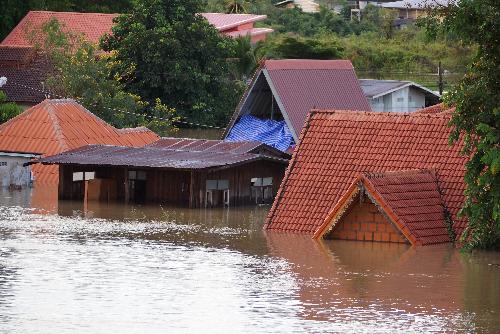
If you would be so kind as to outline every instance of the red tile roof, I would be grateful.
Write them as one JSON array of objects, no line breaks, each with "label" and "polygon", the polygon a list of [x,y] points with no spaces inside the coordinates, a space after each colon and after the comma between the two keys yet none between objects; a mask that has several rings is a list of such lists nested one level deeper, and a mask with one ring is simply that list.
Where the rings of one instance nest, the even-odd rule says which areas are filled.
[{"label": "red tile roof", "polygon": [[323,223],[328,214],[336,205],[360,173],[377,173],[413,169],[436,169],[444,204],[451,214],[456,232],[460,234],[465,226],[465,221],[458,219],[457,214],[463,202],[465,186],[464,180],[466,157],[460,156],[461,145],[449,146],[448,141],[450,130],[448,126],[450,113],[419,114],[340,111],[325,111],[313,110],[310,115],[302,132],[300,142],[294,153],[286,174],[267,220],[267,229],[314,234]]},{"label": "red tile roof", "polygon": [[[87,13],[69,12],[37,11],[30,11],[18,24],[0,44],[7,45],[28,46],[32,45],[29,33],[38,30],[45,23],[54,18],[58,20],[63,26],[63,31],[70,31],[76,34],[81,34],[89,41],[93,43],[98,43],[100,38],[107,33],[111,33],[111,29],[113,25],[113,19],[120,14]],[[236,30],[241,26],[249,24],[266,19],[266,15],[240,14],[206,13],[201,14],[221,32]]]},{"label": "red tile roof", "polygon": [[[41,103],[27,110],[18,116],[0,125],[0,150],[24,152],[34,152],[46,156],[51,155],[90,144],[105,144],[140,147],[160,139],[157,135],[145,128],[119,130],[108,124],[74,101],[70,100],[46,100]],[[57,182],[57,168],[51,167],[40,167],[34,166],[36,180]]]},{"label": "red tile roof", "polygon": [[408,240],[413,245],[424,245],[451,242],[445,222],[445,210],[440,192],[437,178],[433,170],[412,170],[411,171],[376,173],[362,173],[350,187],[342,198],[328,215],[324,222],[314,234],[314,238],[321,238],[334,229],[336,224],[353,203],[353,199],[363,191]]}]

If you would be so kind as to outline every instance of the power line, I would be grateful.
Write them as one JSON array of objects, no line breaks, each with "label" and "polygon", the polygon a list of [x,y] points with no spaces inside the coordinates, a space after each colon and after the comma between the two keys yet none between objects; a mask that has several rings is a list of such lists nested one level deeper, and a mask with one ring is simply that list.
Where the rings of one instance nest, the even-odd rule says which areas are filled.
[{"label": "power line", "polygon": [[[133,112],[127,111],[121,109],[113,108],[105,106],[99,106],[106,109],[111,111],[133,115],[137,117],[142,117],[149,118],[152,120],[157,120],[170,122],[200,127],[216,129],[221,130],[225,129],[224,127],[220,127],[204,124],[186,121],[169,119],[152,115],[142,114],[138,114]],[[9,80],[7,84],[12,84],[23,88],[28,89],[39,92],[43,94],[47,97],[53,96],[57,97],[61,99],[67,99],[69,98],[52,92],[51,92],[17,83]],[[84,104],[83,100],[76,98],[70,98],[82,104]],[[98,103],[92,103],[89,105],[98,106]]]}]

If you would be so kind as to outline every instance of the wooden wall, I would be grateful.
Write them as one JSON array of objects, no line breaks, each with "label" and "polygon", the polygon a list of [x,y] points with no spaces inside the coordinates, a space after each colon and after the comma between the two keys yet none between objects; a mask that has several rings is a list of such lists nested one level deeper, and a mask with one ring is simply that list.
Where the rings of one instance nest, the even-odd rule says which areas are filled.
[{"label": "wooden wall", "polygon": [[273,177],[273,194],[276,195],[286,168],[286,164],[268,161],[260,161],[224,169],[187,171],[152,169],[129,168],[119,167],[99,167],[72,165],[60,165],[59,199],[83,200],[84,194],[84,182],[73,182],[73,172],[94,171],[96,179],[106,179],[113,180],[112,184],[116,186],[116,198],[121,201],[125,201],[127,191],[125,187],[128,170],[146,171],[147,175],[146,186],[146,202],[153,203],[168,203],[196,207],[205,207],[206,180],[229,180],[230,205],[234,206],[255,204],[255,200],[251,198],[251,178]]}]

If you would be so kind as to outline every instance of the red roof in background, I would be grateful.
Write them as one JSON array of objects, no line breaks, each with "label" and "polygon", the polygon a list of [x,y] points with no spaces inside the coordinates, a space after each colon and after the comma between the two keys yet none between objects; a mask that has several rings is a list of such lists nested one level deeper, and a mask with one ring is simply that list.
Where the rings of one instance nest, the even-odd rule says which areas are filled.
[{"label": "red roof in background", "polygon": [[[38,29],[46,22],[53,18],[57,19],[63,26],[63,31],[70,31],[76,34],[83,34],[87,40],[94,43],[98,43],[101,36],[107,33],[111,33],[111,29],[113,25],[113,19],[120,14],[87,13],[69,12],[39,11],[30,11],[26,15],[0,44],[1,45],[9,45],[28,46],[32,45],[29,37],[28,32]],[[202,13],[203,16],[221,32],[237,28],[242,25],[266,19],[266,15],[240,14],[208,13]]]},{"label": "red roof in background", "polygon": [[220,31],[222,32],[233,29],[245,24],[252,23],[265,20],[268,17],[265,15],[243,14],[236,14],[214,13],[202,13],[203,16],[213,25]]},{"label": "red roof in background", "polygon": [[467,158],[460,155],[461,145],[449,146],[448,141],[450,130],[448,126],[450,113],[418,114],[315,110],[310,115],[301,135],[300,143],[295,150],[292,159],[268,217],[266,228],[270,230],[278,230],[314,234],[323,223],[328,214],[337,204],[360,173],[377,173],[415,169],[432,169],[436,170],[444,204],[451,214],[457,234],[461,233],[467,222],[457,219],[457,214],[464,200],[465,184],[463,180]]},{"label": "red roof in background", "polygon": [[263,70],[267,72],[277,94],[282,103],[290,121],[297,138],[304,124],[307,115],[311,109],[338,109],[371,111],[370,106],[361,88],[353,67],[349,60],[266,60]]},{"label": "red roof in background", "polygon": [[[108,124],[74,101],[67,99],[63,100],[47,100],[27,110],[18,116],[0,125],[0,151],[34,152],[46,156],[51,155],[90,144],[105,144],[140,147],[160,139],[155,133],[145,128],[119,130]],[[41,181],[57,181],[57,168],[34,167],[35,177]]]},{"label": "red roof in background", "polygon": [[1,45],[11,45],[32,46],[28,33],[34,30],[40,29],[41,26],[53,18],[57,19],[63,26],[63,30],[78,34],[83,34],[87,40],[94,43],[98,43],[101,36],[106,33],[110,33],[113,25],[113,19],[119,14],[86,13],[70,12],[37,11],[29,11],[26,15],[1,43]]},{"label": "red roof in background", "polygon": [[451,242],[445,222],[445,212],[437,178],[433,170],[411,170],[407,171],[378,173],[362,173],[351,186],[343,197],[329,214],[320,228],[314,234],[315,239],[325,235],[335,227],[336,222],[340,219],[343,213],[353,203],[352,199],[359,194],[361,186],[378,207],[392,222],[413,245],[424,245]]}]

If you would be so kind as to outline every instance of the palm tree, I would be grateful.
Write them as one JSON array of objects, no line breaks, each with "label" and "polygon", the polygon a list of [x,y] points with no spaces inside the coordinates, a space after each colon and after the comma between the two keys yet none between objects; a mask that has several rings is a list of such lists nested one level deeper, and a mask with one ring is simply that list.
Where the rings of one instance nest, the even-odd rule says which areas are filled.
[{"label": "palm tree", "polygon": [[226,8],[227,8],[226,12],[230,14],[238,14],[247,13],[247,11],[248,1],[244,0],[226,0]]}]

